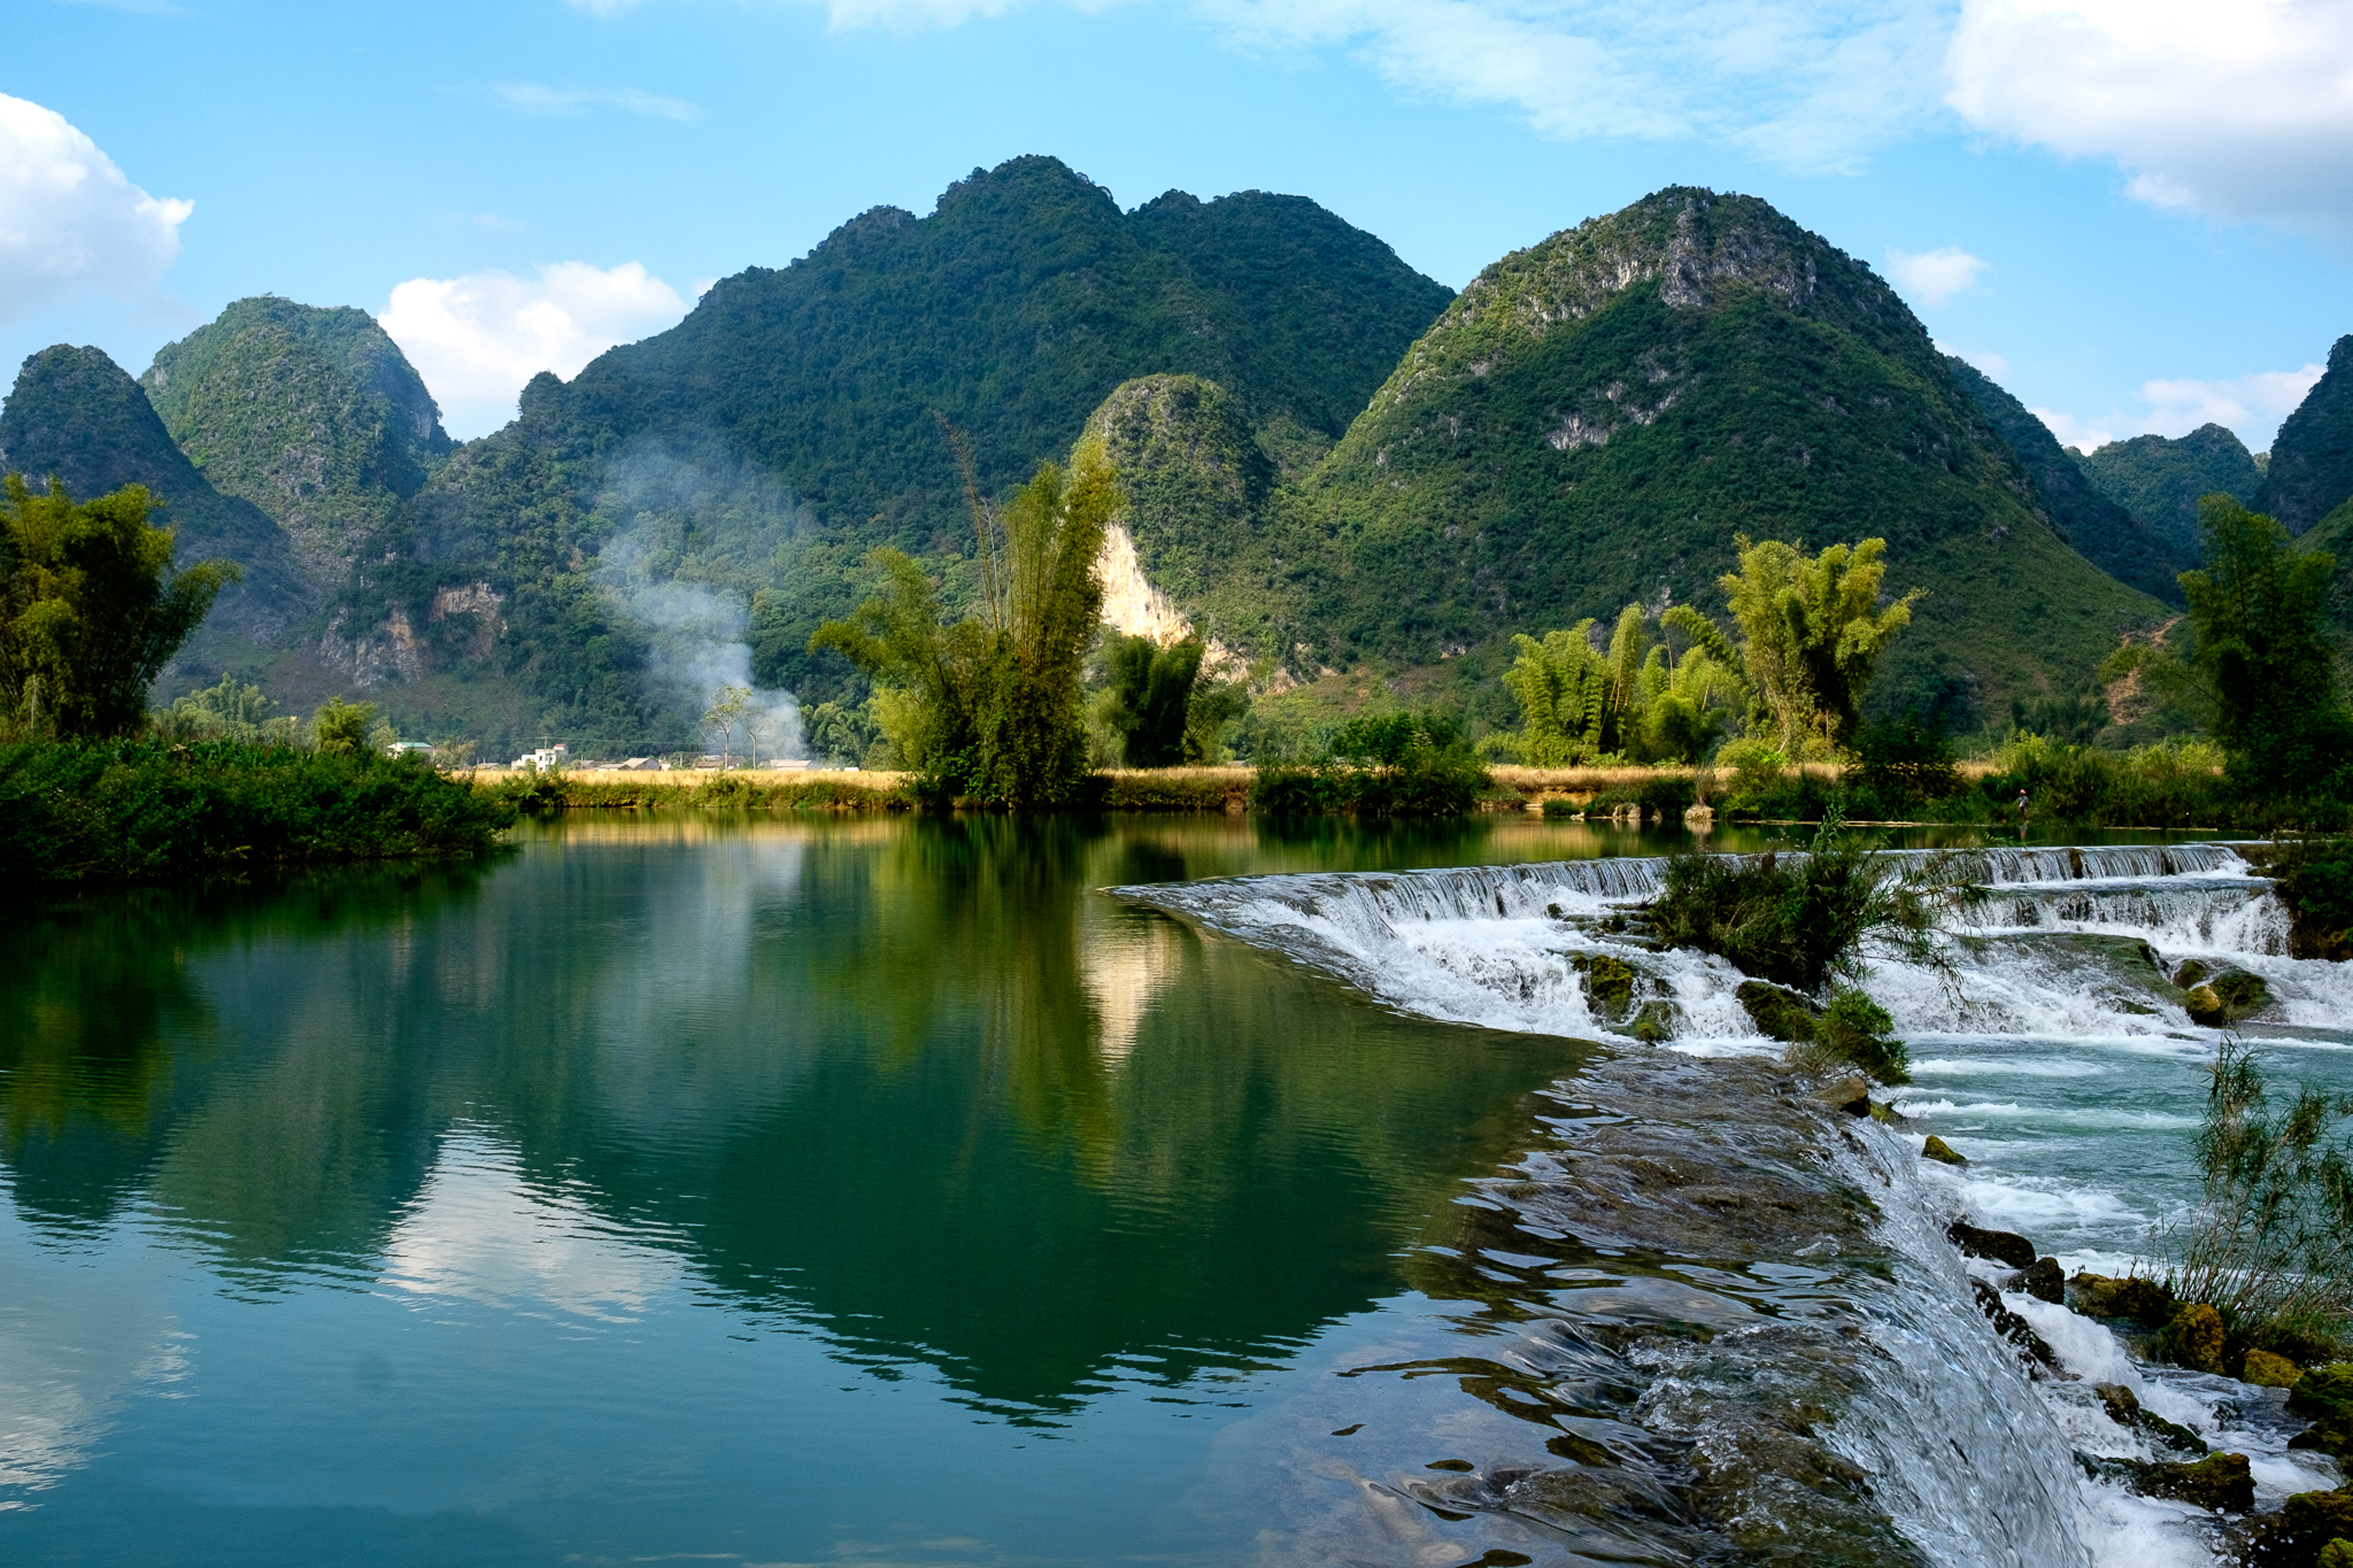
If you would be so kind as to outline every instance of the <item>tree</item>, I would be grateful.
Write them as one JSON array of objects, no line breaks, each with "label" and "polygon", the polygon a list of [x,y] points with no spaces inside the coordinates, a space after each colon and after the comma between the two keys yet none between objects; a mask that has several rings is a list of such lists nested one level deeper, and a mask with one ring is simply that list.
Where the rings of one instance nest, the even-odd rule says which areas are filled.
[{"label": "tree", "polygon": [[222,736],[247,741],[290,741],[300,721],[292,716],[272,717],[274,705],[259,686],[241,683],[226,672],[216,685],[174,700],[169,713],[170,723],[183,732],[204,736]]},{"label": "tree", "polygon": [[1677,658],[1667,637],[1652,642],[1642,607],[1630,605],[1620,611],[1606,651],[1593,646],[1591,619],[1541,638],[1514,636],[1518,657],[1503,679],[1520,706],[1524,726],[1516,740],[1522,761],[1537,766],[1561,766],[1620,756],[1652,761],[1696,762],[1721,732],[1725,708],[1746,705],[1746,690],[1723,636],[1687,607],[1678,606],[1662,615],[1662,626],[1682,632],[1690,647]]},{"label": "tree", "polygon": [[870,558],[885,576],[884,587],[847,619],[818,626],[808,647],[838,648],[878,681],[877,713],[903,765],[925,775],[935,792],[1020,806],[1068,799],[1087,768],[1081,692],[1084,661],[1098,627],[1103,595],[1094,565],[1118,499],[1115,477],[1097,441],[1082,443],[1070,471],[1047,462],[998,513],[982,505],[967,470],[967,494],[978,537],[979,614],[944,625],[936,587],[911,558],[887,546]]},{"label": "tree", "polygon": [[314,711],[312,725],[314,749],[322,753],[365,757],[373,755],[368,736],[378,709],[372,703],[351,703],[333,697]]},{"label": "tree", "polygon": [[744,723],[751,710],[751,695],[748,688],[737,685],[723,687],[703,717],[702,723],[705,731],[717,738],[720,743],[723,766],[733,760],[732,748],[733,732],[738,726]]},{"label": "tree", "polygon": [[2206,568],[2180,574],[2196,643],[2195,662],[2213,700],[2213,733],[2250,785],[2292,796],[2312,790],[2343,765],[2353,728],[2338,699],[2335,649],[2326,628],[2326,595],[2336,560],[2329,553],[2295,549],[2284,528],[2270,516],[2251,512],[2228,495],[2216,493],[2199,502],[2206,545]]},{"label": "tree", "polygon": [[881,734],[871,707],[849,708],[832,700],[817,704],[804,714],[807,738],[812,754],[833,762],[855,765],[862,762]]},{"label": "tree", "polygon": [[174,532],[147,523],[152,498],[136,484],[78,505],[55,479],[45,494],[33,495],[20,475],[10,474],[0,488],[0,702],[16,709],[27,722],[69,735],[100,736],[131,733],[145,721],[148,688],[239,571],[230,563],[210,560],[177,571],[173,567]]},{"label": "tree", "polygon": [[1187,637],[1164,648],[1148,637],[1127,637],[1113,631],[1106,636],[1105,662],[1109,682],[1108,723],[1121,738],[1124,764],[1138,768],[1166,767],[1186,760],[1191,702],[1205,651],[1198,637]]},{"label": "tree", "polygon": [[1911,607],[1926,592],[1916,589],[1894,604],[1880,607],[1886,542],[1869,538],[1853,546],[1832,545],[1810,560],[1799,544],[1736,536],[1740,570],[1718,579],[1741,637],[1740,652],[1749,684],[1780,729],[1781,748],[1790,755],[1844,747],[1861,721],[1861,700],[1881,654],[1911,618]]}]

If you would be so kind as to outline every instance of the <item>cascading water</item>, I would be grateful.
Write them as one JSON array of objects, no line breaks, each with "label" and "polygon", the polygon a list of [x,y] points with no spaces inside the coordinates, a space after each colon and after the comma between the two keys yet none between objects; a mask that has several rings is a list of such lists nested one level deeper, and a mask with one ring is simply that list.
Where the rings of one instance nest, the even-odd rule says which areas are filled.
[{"label": "cascading water", "polygon": [[[2010,1285],[2009,1270],[1961,1259],[1942,1233],[1953,1215],[2040,1231],[2071,1265],[2114,1265],[2190,1195],[2182,1173],[2196,1107],[2183,1088],[2216,1036],[2193,1025],[2169,976],[2185,959],[2259,975],[2269,999],[2244,1028],[2353,1060],[2353,976],[2342,966],[2288,957],[2286,918],[2265,880],[2225,844],[2002,848],[1961,851],[1954,868],[1992,894],[1943,933],[1949,970],[1874,963],[1866,983],[1914,1048],[1921,1081],[1898,1106],[1978,1156],[1965,1173],[1920,1162],[1920,1132],[1831,1117],[1776,1056],[1734,994],[1744,977],[1722,960],[1651,944],[1623,916],[1660,890],[1664,860],[1628,858],[1393,874],[1282,876],[1116,889],[1117,895],[1322,968],[1399,1010],[1470,1024],[1626,1041],[1620,1057],[1560,1087],[1556,1144],[1482,1187],[1457,1243],[1439,1249],[1430,1295],[1489,1303],[1465,1331],[1513,1339],[1513,1353],[1430,1354],[1398,1375],[1450,1369],[1481,1402],[1552,1432],[1535,1453],[1494,1436],[1482,1458],[1435,1461],[1440,1477],[1364,1469],[1365,1495],[1412,1501],[1467,1536],[1416,1551],[1487,1549],[1486,1562],[1526,1561],[1533,1540],[1612,1560],[2100,1565],[2211,1563],[2218,1546],[2211,1516],[2087,1477],[2076,1458],[2161,1457],[2105,1414],[2094,1385],[2125,1384],[2151,1409],[2252,1458],[2261,1499],[2337,1483],[2331,1462],[2285,1448],[2297,1424],[2261,1390],[2135,1363],[2106,1327],[2013,1291],[1998,1299],[2048,1345],[2051,1364],[2033,1367],[1989,1324],[1970,1284]],[[2118,1100],[2120,1074],[2170,1073],[2162,1107]],[[2100,1168],[2127,1155],[2155,1173],[2136,1188]],[[1620,1439],[1588,1442],[1574,1434],[1606,1415]],[[1460,1415],[1432,1411],[1431,1430],[1459,1430]],[[1335,1535],[1302,1556],[1347,1554]]]}]

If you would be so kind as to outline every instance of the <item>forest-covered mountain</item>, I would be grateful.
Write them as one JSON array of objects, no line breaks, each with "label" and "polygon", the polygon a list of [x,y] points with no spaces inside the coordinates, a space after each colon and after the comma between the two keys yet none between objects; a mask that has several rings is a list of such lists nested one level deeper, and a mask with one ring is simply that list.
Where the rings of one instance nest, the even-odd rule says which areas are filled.
[{"label": "forest-covered mountain", "polygon": [[2125,626],[2152,618],[2161,606],[2094,567],[2055,532],[2020,460],[1961,389],[1919,321],[1870,269],[1756,199],[1674,187],[1508,257],[1484,270],[1413,346],[1327,461],[1297,489],[1293,527],[1312,548],[1309,593],[1334,662],[1368,655],[1411,665],[1494,662],[1508,630],[1559,626],[1664,595],[1719,609],[1715,578],[1732,564],[1735,534],[1799,538],[1815,545],[1873,535],[1889,540],[1892,591],[1929,590],[1885,672],[1883,700],[1957,708],[2084,678]]},{"label": "forest-covered mountain", "polygon": [[2027,470],[2044,514],[2057,532],[2084,556],[2117,579],[2170,603],[2182,602],[2177,574],[2197,561],[2194,502],[2189,546],[2143,520],[2149,514],[2121,502],[2081,469],[2077,458],[2062,447],[2047,426],[2012,395],[1957,356],[1946,356],[1947,369]]},{"label": "forest-covered mountain", "polygon": [[2086,479],[2110,500],[2147,522],[2185,566],[2195,564],[2204,554],[2197,503],[2206,494],[2223,492],[2244,503],[2253,500],[2263,479],[2255,459],[2232,430],[2211,422],[2178,438],[2147,435],[2105,445],[2088,454],[2069,452]]},{"label": "forest-covered mountain", "polygon": [[139,478],[165,495],[189,554],[227,553],[250,573],[178,673],[190,683],[228,668],[298,702],[358,688],[417,734],[472,734],[496,752],[545,734],[598,752],[681,746],[721,666],[818,700],[860,689],[846,664],[805,651],[809,631],[871,589],[866,552],[886,542],[918,554],[957,598],[971,584],[971,527],[943,416],[965,436],[985,490],[998,495],[1089,431],[1121,464],[1136,571],[1119,592],[1295,680],[1367,665],[1406,690],[1500,706],[1508,637],[1667,595],[1713,610],[1735,535],[1891,540],[1891,588],[1928,587],[1881,699],[1963,708],[2021,692],[2078,689],[2122,627],[2158,617],[2184,555],[1990,381],[1936,353],[1918,321],[1868,268],[1754,199],[1674,188],[1503,258],[1457,298],[1311,201],[1250,192],[1206,202],[1175,192],[1131,211],[1053,159],[1023,158],[957,183],[926,217],[880,208],[849,222],[797,263],[722,280],[677,329],[604,355],[570,383],[537,377],[507,429],[453,448],[415,372],[364,314],[252,299],[157,356],[141,388],[94,350],[55,349],[30,360],[0,419],[1,460],[90,492]]},{"label": "forest-covered mountain", "polygon": [[2304,533],[2353,495],[2353,333],[2332,345],[2324,374],[2282,426],[2273,444],[2263,480],[2252,504],[2253,510],[2273,514],[2293,533]]},{"label": "forest-covered mountain", "polygon": [[171,437],[217,491],[253,503],[284,529],[311,574],[324,583],[347,576],[362,541],[388,522],[399,501],[416,493],[454,445],[440,427],[438,407],[417,373],[372,317],[356,309],[316,309],[271,296],[234,301],[215,321],[160,351],[140,382]]},{"label": "forest-covered mountain", "polygon": [[321,584],[304,570],[291,541],[269,516],[248,500],[219,494],[174,442],[141,386],[99,348],[58,345],[27,357],[0,413],[0,472],[22,472],[37,486],[54,477],[82,500],[136,482],[150,488],[160,517],[175,528],[180,563],[219,557],[237,563],[243,577],[226,590],[171,673],[273,666],[314,620],[323,597]]}]

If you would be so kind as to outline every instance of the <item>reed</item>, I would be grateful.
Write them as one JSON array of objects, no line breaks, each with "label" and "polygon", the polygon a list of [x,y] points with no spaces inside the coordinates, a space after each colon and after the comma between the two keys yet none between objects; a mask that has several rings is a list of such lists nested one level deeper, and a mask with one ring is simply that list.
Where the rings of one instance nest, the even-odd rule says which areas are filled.
[{"label": "reed", "polygon": [[2271,1087],[2245,1042],[2226,1036],[2212,1066],[2209,1099],[2196,1148],[2203,1183],[2202,1203],[2187,1224],[2159,1236],[2160,1249],[2174,1254],[2164,1277],[2177,1301],[2211,1306],[2221,1315],[2234,1341],[2265,1349],[2290,1342],[2309,1356],[2315,1346],[2340,1348],[2353,1319],[2353,1145],[2344,1129],[2353,1118],[2353,1095],[2330,1095],[2303,1084],[2284,1108],[2274,1105]]}]

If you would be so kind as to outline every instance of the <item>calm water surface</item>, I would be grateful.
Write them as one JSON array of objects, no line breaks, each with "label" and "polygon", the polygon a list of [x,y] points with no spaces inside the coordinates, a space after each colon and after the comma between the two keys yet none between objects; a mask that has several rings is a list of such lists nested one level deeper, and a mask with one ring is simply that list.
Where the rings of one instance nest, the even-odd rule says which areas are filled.
[{"label": "calm water surface", "polygon": [[282,889],[117,897],[17,924],[0,959],[0,1559],[88,1563],[1232,1561],[1302,1507],[1285,1445],[1330,1396],[1330,1368],[1411,1339],[1435,1308],[1408,1287],[1409,1264],[1466,1189],[1531,1137],[1533,1090],[1576,1067],[1588,1047],[1397,1016],[1300,969],[1092,892],[1103,886],[1275,870],[1389,868],[1626,853],[1638,836],[1535,822],[1287,837],[1242,821],[1050,823],[677,819],[567,822],[484,870],[328,876]]}]

